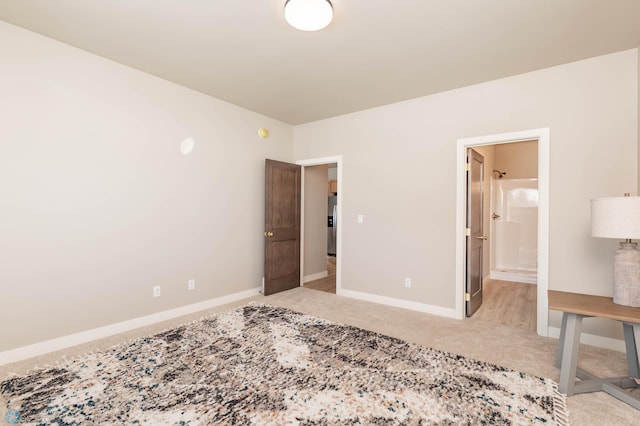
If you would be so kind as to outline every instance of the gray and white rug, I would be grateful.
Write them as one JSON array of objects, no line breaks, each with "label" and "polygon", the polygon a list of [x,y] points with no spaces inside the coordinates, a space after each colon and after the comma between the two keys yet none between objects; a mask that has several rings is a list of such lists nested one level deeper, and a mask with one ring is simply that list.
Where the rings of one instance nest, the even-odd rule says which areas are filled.
[{"label": "gray and white rug", "polygon": [[85,424],[216,425],[222,424],[327,425],[378,424],[391,425],[444,424],[529,424],[568,425],[565,401],[553,381],[509,370],[498,366],[435,350],[376,333],[267,305],[252,304],[100,352],[88,354],[49,368],[40,369],[0,382],[0,393],[7,423],[75,425]]}]

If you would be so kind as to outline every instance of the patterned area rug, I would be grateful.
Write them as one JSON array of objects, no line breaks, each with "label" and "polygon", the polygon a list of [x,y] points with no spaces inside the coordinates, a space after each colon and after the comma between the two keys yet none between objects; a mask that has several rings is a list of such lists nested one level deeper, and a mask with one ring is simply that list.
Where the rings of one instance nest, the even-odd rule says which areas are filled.
[{"label": "patterned area rug", "polygon": [[386,336],[268,305],[251,304],[101,352],[86,355],[53,367],[38,370],[0,382],[0,391],[6,407],[6,422],[17,424],[140,424],[163,425],[275,424],[279,425],[424,424],[527,424],[568,425],[564,398],[553,381],[516,372],[494,365],[431,349]]}]

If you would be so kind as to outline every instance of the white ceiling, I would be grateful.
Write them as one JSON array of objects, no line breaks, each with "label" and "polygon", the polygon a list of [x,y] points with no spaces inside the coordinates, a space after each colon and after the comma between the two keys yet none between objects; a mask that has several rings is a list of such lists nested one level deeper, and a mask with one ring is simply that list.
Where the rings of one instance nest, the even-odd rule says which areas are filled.
[{"label": "white ceiling", "polygon": [[335,19],[327,29],[317,32],[301,32],[288,26],[283,19],[284,0],[0,0],[0,19],[262,114],[294,125],[426,95],[489,80],[640,46],[640,0],[332,0]]}]

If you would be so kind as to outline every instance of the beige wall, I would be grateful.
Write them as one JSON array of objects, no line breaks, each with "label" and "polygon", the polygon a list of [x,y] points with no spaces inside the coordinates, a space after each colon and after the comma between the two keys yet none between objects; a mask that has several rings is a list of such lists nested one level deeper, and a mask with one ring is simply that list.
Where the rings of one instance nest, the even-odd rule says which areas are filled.
[{"label": "beige wall", "polygon": [[495,156],[496,154],[495,167],[499,170],[507,173],[504,177],[510,179],[533,178],[538,178],[538,145],[537,141],[524,141],[526,142],[511,143],[496,145]]},{"label": "beige wall", "polygon": [[304,277],[324,272],[327,273],[327,244],[328,190],[328,166],[326,165],[304,167]]},{"label": "beige wall", "polygon": [[[0,301],[0,351],[258,287],[262,274],[264,157],[286,161],[343,155],[343,219],[342,288],[448,308],[454,307],[455,281],[456,139],[544,127],[551,128],[550,234],[550,289],[611,295],[611,255],[618,242],[589,237],[589,199],[637,190],[640,61],[636,49],[499,80],[304,125],[293,127],[0,22],[0,236]],[[197,144],[189,157],[178,153],[181,139],[192,136]],[[162,285],[163,296],[151,299],[151,286]],[[267,140],[256,137],[259,126],[271,130]],[[196,291],[186,291],[186,280],[196,279]],[[405,276],[413,277],[412,289],[403,286]],[[356,214],[364,214],[364,224],[356,224]]]},{"label": "beige wall", "polygon": [[[0,22],[0,302],[0,351],[259,287],[263,273],[264,158],[291,161],[292,128],[282,123],[20,29]],[[195,138],[195,149],[188,157],[180,154],[180,142],[186,137]],[[256,134],[259,127],[269,128],[269,139],[260,139]],[[152,298],[152,285],[162,285],[162,297]],[[196,290],[187,291],[188,279],[196,279]]]},{"label": "beige wall", "polygon": [[[459,89],[294,127],[294,158],[301,159],[343,155],[343,222],[342,285],[344,289],[454,309],[455,303],[456,140],[463,138],[547,127],[550,132],[550,289],[612,295],[611,254],[617,242],[591,238],[589,199],[596,197],[635,191],[637,183],[638,50],[634,49]],[[413,277],[412,289],[402,288],[405,275]],[[356,214],[365,214],[365,224],[356,224]],[[559,325],[554,316],[551,325]]]}]

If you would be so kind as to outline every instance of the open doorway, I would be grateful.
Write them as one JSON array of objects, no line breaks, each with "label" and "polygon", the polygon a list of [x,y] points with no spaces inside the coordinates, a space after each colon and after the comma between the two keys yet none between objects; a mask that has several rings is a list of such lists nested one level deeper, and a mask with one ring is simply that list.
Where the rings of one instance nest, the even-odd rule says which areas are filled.
[{"label": "open doorway", "polygon": [[341,190],[342,185],[341,156],[300,161],[296,163],[302,166],[302,196],[301,281],[304,287],[336,294],[340,294],[341,238]]},{"label": "open doorway", "polygon": [[483,164],[482,194],[484,198],[479,216],[483,222],[482,256],[482,304],[471,316],[468,308],[466,315],[474,319],[510,326],[536,332],[537,326],[537,300],[536,289],[537,281],[538,203],[539,199],[538,182],[538,140],[530,140],[489,145],[477,146],[470,148],[482,156]]},{"label": "open doorway", "polygon": [[[456,291],[456,309],[460,318],[465,318],[466,282],[466,246],[467,240],[466,209],[467,205],[466,188],[467,170],[466,172],[467,152],[469,148],[489,152],[492,146],[530,142],[535,143],[535,153],[537,157],[537,186],[538,196],[537,219],[537,252],[534,256],[536,265],[536,278],[535,297],[536,301],[535,312],[536,320],[535,329],[539,335],[548,336],[548,301],[547,297],[548,281],[548,261],[549,249],[548,245],[549,191],[549,129],[535,129],[526,131],[462,139],[458,140],[457,224]],[[487,217],[482,220],[490,226],[489,221],[493,212],[489,211],[492,203],[488,203],[484,213]],[[491,261],[490,246],[482,251],[486,251],[488,258],[482,262],[490,270]],[[493,172],[494,167],[498,172],[495,174],[505,173],[498,168],[491,165],[487,166],[489,177]],[[490,277],[490,273],[482,272],[483,277]]]},{"label": "open doorway", "polygon": [[303,267],[304,271],[303,286],[307,288],[335,294],[336,290],[335,270],[337,253],[336,246],[337,227],[337,167],[335,163],[304,167],[304,252]]}]

